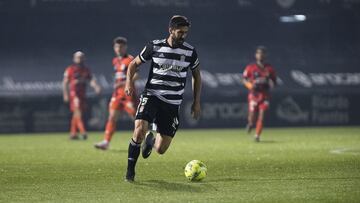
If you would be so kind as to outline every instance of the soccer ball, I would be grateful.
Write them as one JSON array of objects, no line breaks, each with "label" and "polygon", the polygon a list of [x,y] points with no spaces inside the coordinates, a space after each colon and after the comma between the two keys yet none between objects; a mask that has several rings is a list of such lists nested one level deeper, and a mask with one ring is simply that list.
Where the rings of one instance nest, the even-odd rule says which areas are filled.
[{"label": "soccer ball", "polygon": [[192,160],[186,165],[185,170],[185,175],[188,180],[193,181],[200,181],[204,179],[207,175],[207,169],[206,165],[202,162],[198,160]]}]

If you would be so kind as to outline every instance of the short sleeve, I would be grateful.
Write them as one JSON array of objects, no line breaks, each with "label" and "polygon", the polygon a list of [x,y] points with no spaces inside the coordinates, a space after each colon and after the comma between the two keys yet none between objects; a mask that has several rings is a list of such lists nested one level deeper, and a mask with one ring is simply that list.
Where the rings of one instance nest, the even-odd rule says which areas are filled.
[{"label": "short sleeve", "polygon": [[140,52],[139,57],[143,63],[144,63],[152,58],[153,52],[153,44],[154,43],[150,42],[143,48],[144,49]]},{"label": "short sleeve", "polygon": [[243,73],[243,77],[244,79],[248,79],[251,78],[251,73],[250,66],[247,66],[244,71]]},{"label": "short sleeve", "polygon": [[197,53],[195,49],[194,49],[192,54],[191,57],[190,69],[193,70],[195,70],[199,65],[199,61]]},{"label": "short sleeve", "polygon": [[64,73],[64,78],[69,79],[70,79],[70,76],[71,72],[69,67],[67,68],[66,69]]}]

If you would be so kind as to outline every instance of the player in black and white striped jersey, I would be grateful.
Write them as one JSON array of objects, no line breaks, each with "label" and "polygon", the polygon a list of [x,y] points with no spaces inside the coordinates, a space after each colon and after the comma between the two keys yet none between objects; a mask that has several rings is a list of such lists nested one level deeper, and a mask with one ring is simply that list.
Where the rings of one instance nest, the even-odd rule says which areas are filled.
[{"label": "player in black and white striped jersey", "polygon": [[[191,111],[193,118],[198,119],[200,115],[200,103],[201,81],[199,62],[195,48],[184,41],[189,30],[190,23],[186,17],[177,15],[171,18],[169,25],[169,30],[170,36],[166,39],[150,41],[141,52],[129,65],[125,90],[128,95],[134,94],[133,83],[132,79],[138,67],[147,61],[151,60],[151,65],[147,83],[141,97],[136,116],[134,133],[129,145],[128,158],[128,164],[126,176],[126,181],[133,181],[135,176],[135,166],[140,153],[140,147],[146,135],[145,141],[142,145],[142,157],[147,158],[150,154],[153,147],[160,154],[165,153],[171,143],[173,137],[174,137],[179,125],[179,107],[182,101],[186,82],[187,71],[191,70],[193,82],[192,81],[194,99]],[[149,123],[155,123],[157,126],[157,134],[155,139],[151,132],[148,133]]]},{"label": "player in black and white striped jersey", "polygon": [[199,63],[195,49],[185,41],[176,48],[171,47],[167,41],[167,39],[162,40],[155,40],[149,43],[142,51],[139,56],[142,62],[146,62],[147,60],[151,60],[151,68],[147,84],[145,88],[144,95],[154,95],[164,102],[176,105],[180,105],[184,91],[188,69],[194,70],[198,67]]}]

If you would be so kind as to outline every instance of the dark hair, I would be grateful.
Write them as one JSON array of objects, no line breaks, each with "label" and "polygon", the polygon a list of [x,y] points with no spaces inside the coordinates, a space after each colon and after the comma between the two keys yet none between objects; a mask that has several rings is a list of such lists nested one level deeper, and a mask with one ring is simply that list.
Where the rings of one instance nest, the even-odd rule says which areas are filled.
[{"label": "dark hair", "polygon": [[124,37],[118,36],[120,37],[116,37],[113,41],[114,44],[127,44],[127,39]]},{"label": "dark hair", "polygon": [[265,46],[261,45],[256,47],[256,51],[260,50],[266,53],[267,52],[267,48]]},{"label": "dark hair", "polygon": [[190,27],[191,24],[189,20],[184,16],[179,15],[175,15],[170,19],[169,26],[171,28],[178,28],[184,26]]}]

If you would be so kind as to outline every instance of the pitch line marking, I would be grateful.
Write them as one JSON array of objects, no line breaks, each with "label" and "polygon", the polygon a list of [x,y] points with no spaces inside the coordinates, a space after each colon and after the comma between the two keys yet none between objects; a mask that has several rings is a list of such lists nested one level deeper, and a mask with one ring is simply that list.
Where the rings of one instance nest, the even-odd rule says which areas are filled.
[{"label": "pitch line marking", "polygon": [[336,149],[330,150],[330,153],[333,154],[347,154],[356,155],[360,155],[360,150],[359,152],[355,151],[353,150],[355,149],[347,148],[338,148]]}]

